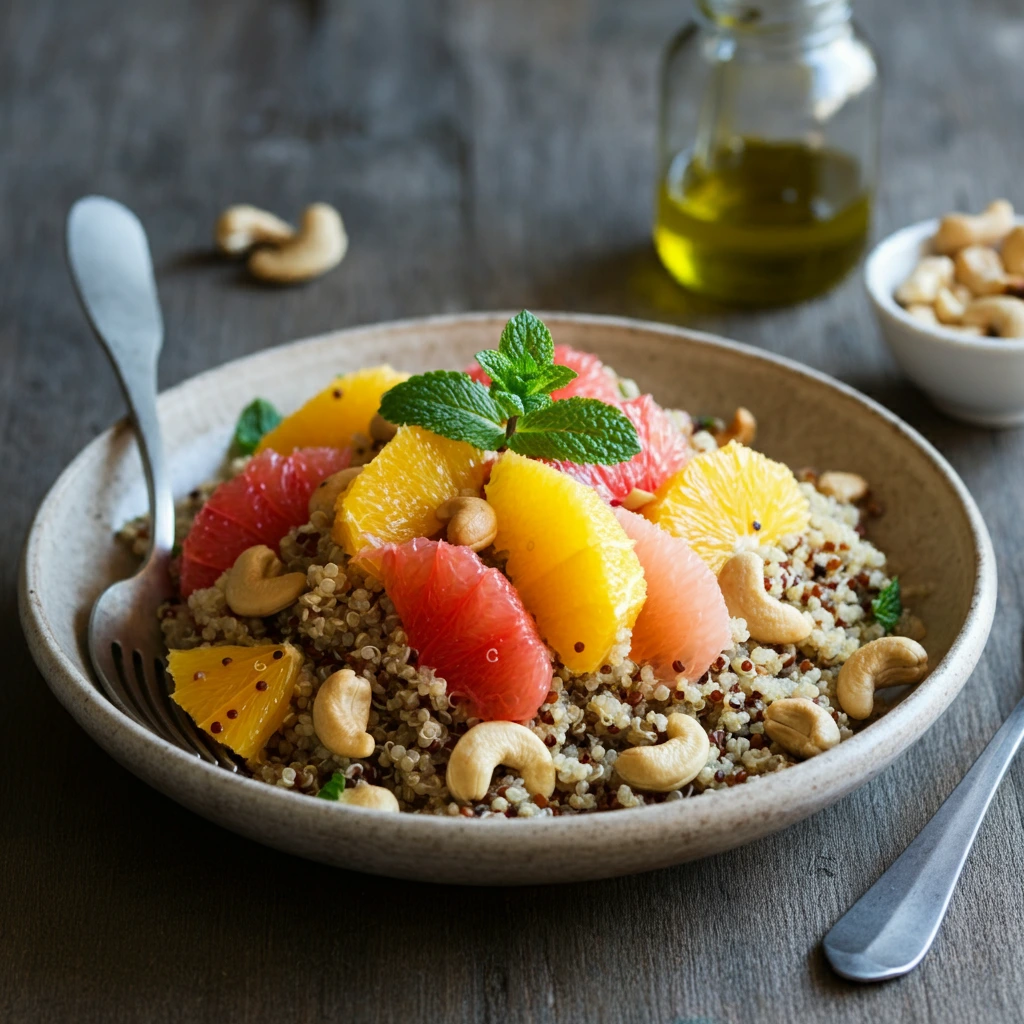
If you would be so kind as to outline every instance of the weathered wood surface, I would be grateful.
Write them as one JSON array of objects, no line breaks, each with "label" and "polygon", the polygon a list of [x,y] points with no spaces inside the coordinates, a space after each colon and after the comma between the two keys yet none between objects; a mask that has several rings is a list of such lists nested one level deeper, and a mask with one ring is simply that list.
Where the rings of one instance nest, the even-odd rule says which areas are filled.
[{"label": "weathered wood surface", "polygon": [[[687,299],[659,270],[649,244],[656,66],[661,46],[687,14],[685,0],[391,0],[252,0],[242,5],[195,0],[8,0],[0,14],[0,366],[3,646],[0,714],[9,767],[0,776],[0,1017],[4,1021],[715,1021],[1019,1021],[1024,990],[1023,763],[1012,770],[984,825],[934,952],[909,979],[864,989],[836,980],[817,949],[821,935],[907,844],[966,770],[1021,692],[1024,434],[975,430],[943,420],[894,373],[855,277],[823,300],[775,313],[728,313]],[[612,312],[703,326],[809,362],[876,395],[932,437],[965,477],[989,521],[1001,563],[1000,604],[990,647],[961,700],[906,757],[854,796],[789,831],[733,853],[648,876],[556,889],[470,891],[391,882],[296,861],[218,830],[140,784],[89,741],[45,690],[20,636],[13,591],[19,546],[43,493],[80,446],[122,412],[114,382],[75,305],[61,256],[62,221],[72,200],[94,190],[122,198],[141,214],[153,241],[169,336],[161,373],[167,385],[229,358],[335,326],[444,311],[525,306]],[[888,72],[883,173],[875,233],[954,206],[975,208],[997,194],[1024,203],[1020,169],[1024,164],[1024,24],[1018,0],[866,2],[856,5]],[[301,290],[262,291],[207,255],[212,218],[228,201],[253,200],[290,215],[319,197],[343,209],[353,243],[342,271]]]}]

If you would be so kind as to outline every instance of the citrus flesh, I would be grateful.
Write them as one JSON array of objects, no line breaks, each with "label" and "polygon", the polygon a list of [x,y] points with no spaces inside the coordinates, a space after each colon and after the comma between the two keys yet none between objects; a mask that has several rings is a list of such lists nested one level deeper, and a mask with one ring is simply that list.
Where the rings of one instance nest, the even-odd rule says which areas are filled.
[{"label": "citrus flesh", "polygon": [[570,671],[594,672],[634,624],[646,594],[643,571],[630,541],[612,512],[593,489],[542,463],[506,451],[494,465],[485,491],[499,523],[494,549],[508,554],[506,569],[525,605],[535,617],[541,634]]},{"label": "citrus flesh", "polygon": [[550,657],[535,623],[506,577],[498,569],[487,567],[471,549],[417,537],[402,544],[392,544],[364,550],[354,563],[381,581],[400,618],[410,645],[416,650],[418,665],[431,667],[446,680],[449,695],[469,701],[474,715],[487,720],[526,721],[534,716],[550,689],[552,670]]},{"label": "citrus flesh", "polygon": [[557,469],[594,488],[603,499],[612,504],[620,504],[635,488],[654,493],[667,478],[685,466],[693,454],[688,436],[679,429],[665,410],[660,407],[650,395],[644,395],[620,403],[620,407],[636,428],[641,451],[628,461],[610,466],[592,464],[582,465],[561,461],[550,463]]},{"label": "citrus flesh", "polygon": [[172,698],[205,733],[247,760],[258,755],[272,735],[280,729],[290,707],[290,701],[303,659],[301,652],[289,643],[277,645],[201,647],[189,650],[170,650],[168,657],[168,670],[176,683]]},{"label": "citrus flesh", "polygon": [[298,450],[285,457],[270,449],[250,459],[241,473],[218,486],[196,516],[182,546],[181,595],[186,598],[195,590],[212,586],[245,549],[260,544],[276,549],[281,539],[293,528],[308,522],[308,498],[324,478],[350,465],[350,449],[314,448]]},{"label": "citrus flesh", "polygon": [[370,421],[379,408],[382,394],[409,376],[384,365],[361,369],[337,378],[329,386],[309,400],[261,439],[256,451],[271,449],[286,455],[297,448],[326,446],[340,448],[352,445],[355,434],[369,436]]},{"label": "citrus flesh", "polygon": [[[578,350],[566,345],[555,345],[554,350],[554,364],[567,366],[577,372],[577,377],[564,388],[552,392],[551,396],[554,401],[575,396],[590,397],[612,404],[619,402],[622,397],[615,380],[600,359],[589,353]],[[472,378],[485,385],[490,385],[490,377],[475,361],[465,370]]]},{"label": "citrus flesh", "polygon": [[626,533],[635,543],[635,552],[643,568],[647,587],[647,597],[633,628],[630,658],[637,663],[652,663],[660,678],[674,679],[680,676],[691,681],[699,679],[721,653],[731,645],[730,617],[715,575],[683,538],[673,536],[636,513],[617,506],[613,512]]},{"label": "citrus flesh", "polygon": [[332,536],[351,556],[368,546],[379,546],[386,543],[402,543],[415,537],[431,537],[443,527],[436,515],[437,507],[463,490],[479,491],[490,463],[490,456],[466,443],[447,439],[418,427],[403,426],[338,498]]},{"label": "citrus flesh", "polygon": [[685,539],[716,574],[729,558],[738,551],[776,542],[786,535],[802,533],[809,523],[809,504],[790,469],[733,440],[722,449],[698,455],[659,488],[654,501],[642,508],[644,516],[671,534]]}]

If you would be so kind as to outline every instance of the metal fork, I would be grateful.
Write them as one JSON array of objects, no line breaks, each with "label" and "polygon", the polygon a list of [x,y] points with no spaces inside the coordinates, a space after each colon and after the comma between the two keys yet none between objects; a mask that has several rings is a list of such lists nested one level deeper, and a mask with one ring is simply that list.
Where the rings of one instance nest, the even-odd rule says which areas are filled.
[{"label": "metal fork", "polygon": [[160,604],[171,595],[168,567],[174,542],[174,505],[164,458],[156,407],[156,369],[163,338],[163,326],[147,238],[139,219],[123,205],[105,197],[92,196],[76,201],[67,220],[66,253],[74,285],[95,335],[111,360],[129,408],[147,483],[150,511],[150,544],[145,563],[134,577],[111,585],[96,601],[89,621],[88,644],[91,661],[104,693],[121,712],[169,742],[206,761],[236,772],[238,767],[220,746],[204,735],[170,698],[157,615]]}]

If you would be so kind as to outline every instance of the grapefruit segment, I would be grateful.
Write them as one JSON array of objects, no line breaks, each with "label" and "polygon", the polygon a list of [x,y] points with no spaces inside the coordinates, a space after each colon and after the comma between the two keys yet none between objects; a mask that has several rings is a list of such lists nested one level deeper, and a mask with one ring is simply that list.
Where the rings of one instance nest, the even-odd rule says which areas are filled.
[{"label": "grapefruit segment", "polygon": [[558,461],[550,464],[583,483],[593,487],[604,500],[612,504],[620,504],[635,488],[654,493],[667,478],[685,466],[693,454],[688,437],[650,395],[644,395],[620,403],[620,407],[636,428],[642,450],[629,461],[610,466],[595,465],[578,465],[570,462]]},{"label": "grapefruit segment", "polygon": [[704,562],[682,538],[674,537],[636,513],[617,507],[613,512],[626,533],[635,543],[635,552],[643,568],[647,586],[647,598],[633,628],[631,659],[639,663],[650,662],[661,678],[673,679],[681,675],[691,681],[699,679],[721,653],[731,645],[730,617],[715,576]]},{"label": "grapefruit segment", "polygon": [[[610,404],[618,403],[622,397],[615,380],[600,359],[593,355],[573,348],[567,345],[555,345],[554,350],[554,364],[567,366],[577,372],[577,377],[564,388],[552,392],[551,397],[556,400],[577,396],[595,398]],[[465,371],[474,379],[487,386],[492,382],[486,372],[474,361]]]},{"label": "grapefruit segment", "polygon": [[353,562],[381,581],[400,618],[410,644],[418,651],[418,664],[431,667],[446,680],[449,695],[469,700],[474,715],[487,720],[526,721],[534,716],[550,688],[552,673],[550,657],[535,624],[506,577],[499,570],[488,567],[468,548],[418,537],[403,543],[365,549]]},{"label": "grapefruit segment", "polygon": [[348,466],[351,456],[350,450],[321,448],[298,451],[286,457],[269,450],[251,458],[241,473],[217,487],[197,515],[182,545],[181,594],[186,598],[195,590],[212,586],[224,571],[230,568],[241,552],[259,543],[275,549],[290,529],[307,522],[309,495],[324,478]]},{"label": "grapefruit segment", "polygon": [[303,660],[302,652],[289,644],[278,645],[201,647],[189,650],[170,650],[168,657],[168,670],[176,683],[172,698],[204,732],[243,758],[249,759],[258,755],[272,735],[279,729],[288,713],[295,683]]}]

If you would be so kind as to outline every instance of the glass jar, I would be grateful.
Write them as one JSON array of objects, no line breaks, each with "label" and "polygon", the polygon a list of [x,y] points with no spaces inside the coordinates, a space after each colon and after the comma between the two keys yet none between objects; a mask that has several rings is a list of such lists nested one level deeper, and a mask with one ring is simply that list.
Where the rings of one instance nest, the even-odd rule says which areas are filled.
[{"label": "glass jar", "polygon": [[688,289],[729,303],[768,304],[795,302],[822,292],[837,282],[856,264],[866,238],[877,169],[880,86],[875,56],[851,22],[849,0],[696,0],[697,19],[675,38],[666,52],[661,97],[658,194],[653,237],[661,260],[672,275]]}]

